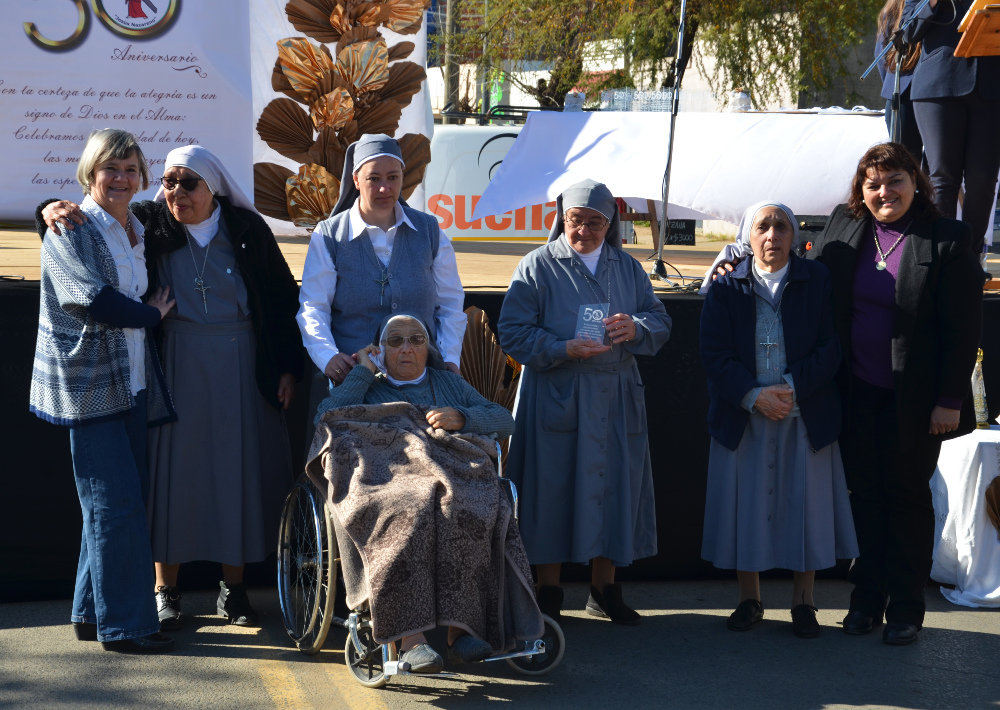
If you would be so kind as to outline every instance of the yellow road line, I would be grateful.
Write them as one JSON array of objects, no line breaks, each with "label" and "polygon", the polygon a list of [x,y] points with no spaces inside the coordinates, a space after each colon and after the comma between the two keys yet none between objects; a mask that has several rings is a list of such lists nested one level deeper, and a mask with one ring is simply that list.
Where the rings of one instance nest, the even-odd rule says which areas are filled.
[{"label": "yellow road line", "polygon": [[[282,653],[275,648],[270,648],[265,651],[265,657],[258,661],[255,665],[263,683],[265,689],[274,706],[280,710],[298,710],[311,708],[292,670],[293,664],[277,658]],[[264,629],[260,629],[258,637],[266,640],[267,644],[273,647],[274,643]]]},{"label": "yellow road line", "polygon": [[[388,706],[380,695],[384,691],[366,688],[354,681],[350,672],[342,659],[338,662],[328,663],[323,664],[333,686],[345,703],[345,708],[352,710],[388,710]],[[394,682],[390,679],[390,683]]]}]

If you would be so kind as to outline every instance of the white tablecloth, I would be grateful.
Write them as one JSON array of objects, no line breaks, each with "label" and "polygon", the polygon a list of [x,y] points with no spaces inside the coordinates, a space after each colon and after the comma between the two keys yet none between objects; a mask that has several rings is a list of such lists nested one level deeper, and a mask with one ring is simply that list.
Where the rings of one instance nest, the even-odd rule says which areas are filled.
[{"label": "white tablecloth", "polygon": [[977,430],[965,436],[946,442],[942,445],[937,469],[931,480],[936,522],[934,560],[931,576],[935,581],[955,585],[955,589],[941,588],[942,595],[954,604],[971,607],[1000,607],[1000,540],[988,517],[985,506],[985,493],[993,479],[1000,475],[1000,427],[994,426],[987,430]]}]

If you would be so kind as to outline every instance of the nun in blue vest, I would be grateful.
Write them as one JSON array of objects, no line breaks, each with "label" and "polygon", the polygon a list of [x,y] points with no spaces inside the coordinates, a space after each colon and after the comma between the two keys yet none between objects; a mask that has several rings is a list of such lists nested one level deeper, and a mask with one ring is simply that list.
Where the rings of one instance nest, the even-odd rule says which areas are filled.
[{"label": "nun in blue vest", "polygon": [[317,225],[311,239],[303,272],[297,321],[308,353],[320,371],[335,385],[340,385],[357,362],[356,353],[370,344],[371,334],[385,317],[404,312],[415,314],[426,324],[443,357],[447,369],[459,375],[461,347],[467,320],[464,310],[464,293],[458,274],[454,249],[434,217],[407,205],[400,197],[403,184],[405,163],[398,141],[384,134],[366,134],[347,148],[338,201],[330,217]]},{"label": "nun in blue vest", "polygon": [[774,568],[793,569],[792,629],[796,636],[810,638],[820,634],[813,597],[814,570],[833,566],[838,558],[856,558],[858,550],[838,440],[841,423],[840,397],[834,381],[841,364],[841,351],[834,323],[830,272],[821,263],[796,257],[791,251],[798,239],[797,221],[790,209],[779,203],[755,203],[745,213],[740,224],[741,249],[753,253],[730,273],[719,277],[710,287],[701,316],[701,355],[709,385],[708,427],[711,438],[702,555],[717,567],[737,570],[740,602],[726,624],[733,631],[750,631],[763,617],[758,572]]},{"label": "nun in blue vest", "polygon": [[520,493],[520,530],[531,563],[537,566],[539,606],[544,614],[558,618],[563,600],[560,576],[562,562],[591,563],[591,593],[586,612],[627,626],[640,623],[640,616],[623,601],[621,584],[615,582],[615,569],[657,552],[655,509],[644,400],[644,386],[634,356],[655,354],[669,338],[671,323],[641,264],[621,248],[618,207],[608,187],[587,179],[566,189],[557,200],[557,214],[548,243],[525,256],[517,267],[501,310],[498,328],[502,348],[524,366],[507,471]]}]

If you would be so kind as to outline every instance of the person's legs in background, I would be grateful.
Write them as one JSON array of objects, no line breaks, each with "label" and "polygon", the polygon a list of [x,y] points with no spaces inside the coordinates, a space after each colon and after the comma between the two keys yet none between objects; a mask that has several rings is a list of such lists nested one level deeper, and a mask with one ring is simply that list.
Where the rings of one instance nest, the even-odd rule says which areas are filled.
[{"label": "person's legs in background", "polygon": [[988,229],[992,229],[994,200],[997,193],[997,179],[1000,172],[1000,100],[986,100],[981,98],[976,91],[968,97],[969,102],[968,125],[965,150],[964,167],[965,194],[962,209],[962,221],[968,223],[972,231],[974,250],[978,257],[981,253]]},{"label": "person's legs in background", "polygon": [[968,114],[965,97],[913,100],[912,106],[923,142],[924,150],[927,159],[929,176],[937,194],[937,205],[944,216],[953,218],[957,215],[958,196],[962,183],[966,151]]}]

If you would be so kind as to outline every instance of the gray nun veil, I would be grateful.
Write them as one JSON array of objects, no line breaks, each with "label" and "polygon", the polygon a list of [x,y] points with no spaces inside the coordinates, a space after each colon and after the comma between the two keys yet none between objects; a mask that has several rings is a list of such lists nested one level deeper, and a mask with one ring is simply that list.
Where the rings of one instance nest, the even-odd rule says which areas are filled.
[{"label": "gray nun veil", "polygon": [[[353,176],[363,164],[378,157],[389,156],[397,159],[405,169],[405,164],[399,144],[395,139],[385,134],[363,134],[360,139],[349,145],[346,151],[340,186],[340,190],[338,200],[329,217],[350,209],[360,194],[353,181]],[[406,202],[400,196],[399,203],[406,206]]]},{"label": "gray nun veil", "polygon": [[604,243],[620,249],[622,245],[619,212],[617,204],[610,190],[603,183],[599,183],[590,179],[586,179],[567,188],[557,197],[555,219],[547,241],[553,241],[565,232],[564,217],[565,211],[576,206],[595,210],[602,214],[610,223],[606,234]]}]

